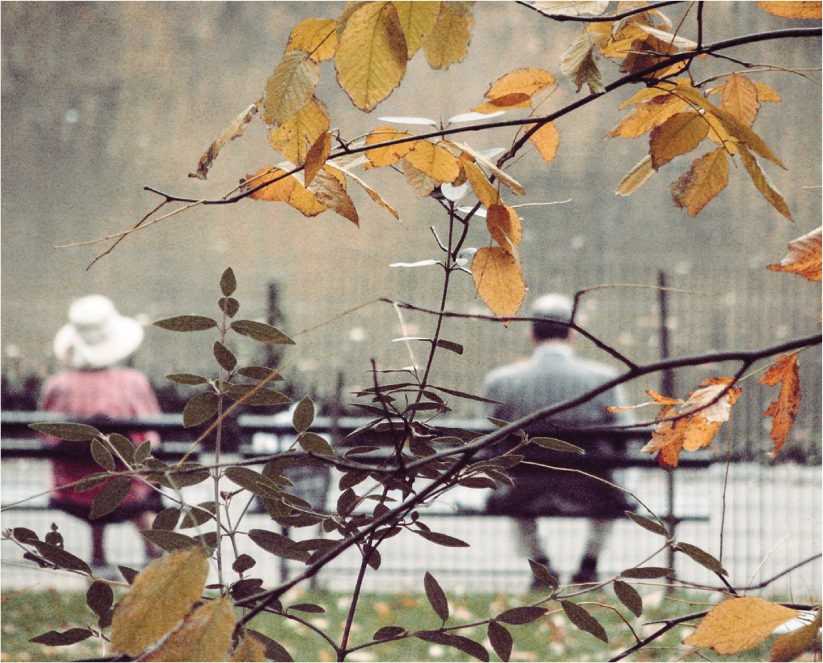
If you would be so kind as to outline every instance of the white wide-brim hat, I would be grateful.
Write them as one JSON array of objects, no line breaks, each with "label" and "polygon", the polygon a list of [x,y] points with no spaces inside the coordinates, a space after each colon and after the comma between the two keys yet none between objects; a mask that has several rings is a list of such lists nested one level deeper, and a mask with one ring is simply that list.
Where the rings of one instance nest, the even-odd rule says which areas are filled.
[{"label": "white wide-brim hat", "polygon": [[100,295],[91,295],[75,301],[69,309],[69,323],[60,329],[54,340],[54,351],[60,362],[75,368],[101,368],[109,366],[130,356],[142,343],[144,332],[142,325],[135,320],[121,316],[108,298]]}]

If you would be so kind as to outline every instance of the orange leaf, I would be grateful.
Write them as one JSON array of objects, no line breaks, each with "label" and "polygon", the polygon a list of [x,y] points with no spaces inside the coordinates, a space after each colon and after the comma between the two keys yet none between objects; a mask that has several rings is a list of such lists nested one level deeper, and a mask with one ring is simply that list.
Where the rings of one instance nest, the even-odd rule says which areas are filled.
[{"label": "orange leaf", "polygon": [[310,186],[305,187],[314,194],[317,200],[323,205],[359,226],[359,218],[353,202],[346,192],[345,187],[335,173],[329,166],[325,166],[317,173]]},{"label": "orange leaf", "polygon": [[502,247],[515,256],[522,237],[522,225],[516,212],[512,207],[496,204],[489,207],[486,220],[488,229],[493,239]]},{"label": "orange leaf", "polygon": [[694,161],[691,169],[672,184],[670,188],[675,206],[679,208],[687,208],[688,215],[694,217],[726,186],[728,177],[728,157],[726,151],[721,148],[717,148],[713,151]]},{"label": "orange leaf", "polygon": [[266,661],[265,650],[260,640],[256,638],[248,632],[244,632],[243,636],[232,654],[230,661],[239,663],[240,662]]},{"label": "orange leaf", "polygon": [[477,165],[470,159],[461,155],[460,160],[467,178],[469,181],[475,194],[480,201],[487,209],[493,205],[502,203],[497,189],[486,177]]},{"label": "orange leaf", "polygon": [[720,654],[733,654],[756,646],[771,634],[775,628],[800,615],[798,611],[778,605],[756,597],[738,597],[721,603],[709,612],[701,621],[694,633],[684,640],[684,644],[697,648],[710,647]]},{"label": "orange leaf", "polygon": [[784,662],[792,661],[803,653],[815,640],[818,636],[819,630],[821,626],[821,611],[819,607],[814,621],[802,627],[780,636],[774,643],[770,651],[770,661],[779,662]]},{"label": "orange leaf", "polygon": [[662,124],[672,116],[688,108],[688,103],[671,94],[665,94],[637,104],[631,113],[622,120],[619,125],[605,137],[621,137],[633,138],[643,134]]},{"label": "orange leaf", "polygon": [[732,405],[737,402],[742,391],[739,387],[729,387],[733,382],[733,378],[711,378],[700,384],[700,388],[689,394],[689,399],[678,409],[667,402],[657,417],[658,423],[650,441],[642,450],[647,453],[659,452],[658,461],[665,466],[676,467],[681,449],[692,451],[709,445],[723,423],[728,420]]},{"label": "orange leaf", "polygon": [[787,272],[797,274],[811,281],[821,281],[821,234],[823,226],[789,243],[789,252],[779,264],[768,265],[768,269],[775,271]]},{"label": "orange leaf", "polygon": [[306,217],[314,217],[329,208],[319,202],[315,194],[304,187],[301,183],[297,182],[287,202],[291,206],[298,210]]},{"label": "orange leaf", "polygon": [[487,114],[492,113],[504,108],[522,108],[531,106],[531,97],[523,93],[513,93],[492,100],[471,109],[479,113]]},{"label": "orange leaf", "polygon": [[785,18],[798,19],[821,19],[821,2],[809,1],[787,1],[761,1],[756,3],[760,8],[774,15]]},{"label": "orange leaf", "polygon": [[[366,155],[372,167],[381,167],[391,165],[400,160],[414,148],[415,142],[410,142],[400,144],[374,148],[366,151]],[[390,126],[384,126],[370,132],[366,139],[366,146],[375,145],[414,136],[410,132],[397,130]]]},{"label": "orange leaf", "polygon": [[[553,123],[549,122],[544,124],[534,133],[528,138],[537,149],[544,161],[548,162],[554,159],[557,153],[559,145],[559,133],[556,127]],[[535,125],[529,125],[526,129],[529,129]]]},{"label": "orange leaf", "polygon": [[742,161],[755,186],[767,201],[788,220],[793,220],[787,205],[784,199],[778,190],[777,190],[765,171],[763,171],[756,159],[748,150],[745,145],[739,143],[738,148],[740,155]]},{"label": "orange leaf", "polygon": [[495,315],[503,318],[515,315],[519,309],[525,296],[526,286],[520,265],[514,256],[503,248],[495,247],[482,247],[476,252],[472,264],[472,275],[478,293],[484,302]]},{"label": "orange leaf", "polygon": [[553,75],[542,69],[530,67],[514,71],[503,76],[493,83],[484,95],[487,99],[494,100],[514,94],[523,94],[529,97],[533,97],[555,83],[555,79]]},{"label": "orange leaf", "polygon": [[760,106],[758,100],[758,92],[754,83],[744,76],[734,72],[723,85],[722,96],[722,106],[746,126],[750,128],[753,124]]},{"label": "orange leaf", "polygon": [[167,634],[188,612],[203,590],[208,573],[208,561],[200,548],[190,548],[168,554],[154,561],[136,577],[128,594],[119,602],[112,619],[111,642],[115,649],[134,657],[138,655],[159,638]]},{"label": "orange leaf", "polygon": [[775,446],[771,456],[777,454],[785,442],[793,424],[801,403],[801,391],[797,353],[782,355],[775,360],[758,383],[773,386],[780,382],[781,388],[777,399],[771,403],[763,416],[773,418],[770,436]]},{"label": "orange leaf", "polygon": [[438,182],[453,182],[460,174],[459,162],[452,152],[439,145],[426,140],[420,140],[415,143],[413,148],[406,156],[406,161],[425,174]]},{"label": "orange leaf", "polygon": [[181,626],[174,632],[154,651],[142,660],[154,662],[165,661],[219,661],[227,659],[235,623],[233,604],[228,598],[222,597],[200,606],[185,618]]},{"label": "orange leaf", "polygon": [[708,134],[709,126],[700,114],[693,111],[673,115],[661,125],[653,129],[650,136],[650,147],[649,152],[652,158],[652,167],[657,170],[677,156],[687,153],[696,148],[700,141]]},{"label": "orange leaf", "polygon": [[286,175],[286,171],[276,168],[263,168],[254,175],[247,175],[241,190],[247,190],[255,188],[267,182],[273,182],[267,186],[249,195],[250,199],[274,202],[281,201],[287,203],[298,181],[291,175]]},{"label": "orange leaf", "polygon": [[305,186],[309,185],[317,173],[324,165],[330,153],[331,147],[331,132],[324,132],[319,136],[310,149],[306,156],[304,176],[305,174]]},{"label": "orange leaf", "polygon": [[297,50],[306,52],[311,60],[319,62],[331,59],[336,53],[338,42],[336,30],[336,21],[332,19],[322,19],[310,18],[303,21],[292,30],[286,47],[285,52]]}]

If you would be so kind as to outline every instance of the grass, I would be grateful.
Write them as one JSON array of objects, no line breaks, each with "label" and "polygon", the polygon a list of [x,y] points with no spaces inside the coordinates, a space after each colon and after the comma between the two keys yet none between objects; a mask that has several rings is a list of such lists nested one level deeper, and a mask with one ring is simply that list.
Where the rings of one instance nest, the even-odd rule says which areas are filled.
[{"label": "grass", "polygon": [[[68,647],[47,647],[27,640],[49,630],[63,631],[72,627],[96,627],[96,617],[86,606],[83,592],[26,591],[3,595],[2,618],[2,661],[60,661],[99,657],[107,653],[102,641],[95,637]],[[515,639],[511,661],[605,661],[636,643],[634,636],[615,611],[595,604],[621,607],[610,591],[578,599],[600,622],[609,634],[609,644],[573,627],[557,603],[548,603],[549,614],[526,626],[505,625]],[[305,623],[270,615],[259,616],[251,626],[280,642],[296,661],[335,661],[333,650],[312,627],[322,630],[339,642],[351,599],[345,595],[322,592],[299,592],[294,590],[284,597],[283,606],[314,602],[326,610],[322,613],[295,612]],[[370,594],[362,595],[350,641],[352,645],[368,642],[378,628],[391,625],[404,627],[409,631],[439,628],[440,622],[423,594]],[[353,652],[347,661],[470,661],[477,660],[460,651],[414,638],[408,638]],[[625,659],[630,661],[713,660],[736,661],[767,661],[771,638],[764,644],[735,656],[721,657],[709,652],[686,654],[690,650],[679,643],[693,630],[685,625],[675,627],[653,645]],[[481,621],[512,607],[523,605],[537,596],[472,594],[449,596],[450,617],[447,626]],[[620,610],[641,638],[659,627],[642,625],[647,621],[689,614],[707,607],[669,600],[661,593],[645,596],[643,616],[637,620],[625,609]],[[485,645],[493,661],[498,659],[491,648],[483,625],[456,632]],[[716,596],[710,597],[693,593],[686,598],[695,602],[718,601]]]}]

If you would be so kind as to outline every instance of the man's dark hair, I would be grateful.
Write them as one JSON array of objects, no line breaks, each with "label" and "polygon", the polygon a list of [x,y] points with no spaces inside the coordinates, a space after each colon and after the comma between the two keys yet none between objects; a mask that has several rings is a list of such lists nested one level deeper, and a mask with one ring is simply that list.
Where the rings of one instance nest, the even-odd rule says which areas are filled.
[{"label": "man's dark hair", "polygon": [[545,320],[536,320],[532,322],[532,332],[534,339],[541,342],[548,340],[564,340],[568,338],[571,329],[566,325],[553,320]]}]

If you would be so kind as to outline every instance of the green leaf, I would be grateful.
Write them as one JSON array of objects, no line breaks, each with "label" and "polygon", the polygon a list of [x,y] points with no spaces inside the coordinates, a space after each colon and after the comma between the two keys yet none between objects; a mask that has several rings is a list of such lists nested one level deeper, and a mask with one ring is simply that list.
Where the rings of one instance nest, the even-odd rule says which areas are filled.
[{"label": "green leaf", "polygon": [[560,600],[561,606],[569,619],[580,629],[593,635],[604,642],[608,643],[608,636],[602,625],[583,608],[576,604],[566,600]]},{"label": "green leaf", "polygon": [[236,290],[237,282],[233,271],[230,267],[225,270],[221,276],[219,285],[223,295],[227,297],[231,295]]},{"label": "green leaf", "polygon": [[616,595],[621,602],[637,617],[641,616],[643,607],[642,603],[642,599],[638,592],[629,584],[619,580],[614,580],[613,587]]},{"label": "green leaf", "polygon": [[48,646],[64,646],[74,644],[82,641],[90,637],[95,634],[91,630],[80,628],[71,628],[64,632],[50,631],[29,640],[31,642]]},{"label": "green leaf", "polygon": [[181,332],[185,332],[202,331],[217,327],[219,326],[216,321],[208,317],[192,315],[183,315],[161,320],[154,322],[153,325],[170,331]]},{"label": "green leaf", "polygon": [[232,318],[236,315],[239,310],[239,303],[236,299],[229,297],[225,297],[218,300],[218,305],[220,309],[227,317]]},{"label": "green leaf", "polygon": [[226,371],[231,372],[236,367],[237,361],[234,355],[224,344],[219,341],[215,341],[213,348],[215,358],[220,366]]},{"label": "green leaf", "polygon": [[113,472],[115,468],[115,463],[112,455],[98,439],[93,439],[91,443],[90,449],[92,456],[96,463],[108,471]]},{"label": "green leaf", "polygon": [[94,488],[107,481],[111,477],[106,473],[100,473],[98,474],[90,475],[81,480],[74,488],[74,492],[79,493],[85,492]]},{"label": "green leaf", "polygon": [[209,419],[217,413],[218,407],[218,397],[214,392],[208,391],[199,394],[189,400],[184,409],[183,414],[183,425],[185,429],[202,423]]},{"label": "green leaf", "polygon": [[242,401],[244,405],[255,406],[268,406],[291,403],[293,401],[283,394],[257,385],[232,385],[225,393],[231,399],[237,401]]},{"label": "green leaf", "polygon": [[188,510],[180,524],[180,529],[186,529],[199,526],[214,518],[214,515],[218,507],[216,502],[212,501],[203,502]]},{"label": "green leaf", "polygon": [[312,424],[314,419],[315,411],[314,404],[310,397],[306,396],[298,403],[294,411],[292,419],[293,426],[298,433],[304,433]]},{"label": "green leaf", "polygon": [[200,543],[194,538],[175,532],[151,529],[153,530],[141,530],[140,533],[147,539],[159,547],[167,552],[173,552],[177,550],[182,550],[194,547],[201,547]]},{"label": "green leaf", "polygon": [[434,611],[444,624],[449,619],[449,610],[447,598],[441,587],[434,577],[427,571],[424,577],[424,587],[427,598]]},{"label": "green leaf", "polygon": [[280,493],[275,483],[265,476],[245,467],[230,467],[225,470],[224,475],[227,479],[253,493],[266,498],[275,499],[279,499]]},{"label": "green leaf", "polygon": [[128,463],[133,464],[136,450],[134,444],[126,437],[117,433],[113,433],[108,436],[108,442],[117,453]]},{"label": "green leaf", "polygon": [[470,547],[470,544],[451,536],[444,534],[430,531],[420,530],[412,530],[417,534],[426,539],[438,545],[446,547]]},{"label": "green leaf", "polygon": [[102,433],[95,428],[87,425],[70,423],[36,423],[29,426],[31,428],[39,432],[61,440],[70,441],[85,441],[94,439],[96,437],[102,437]]},{"label": "green leaf", "polygon": [[530,438],[530,442],[545,448],[560,451],[581,454],[585,454],[585,450],[572,444],[553,438],[538,437],[534,438]]},{"label": "green leaf", "polygon": [[637,579],[651,579],[665,577],[674,574],[674,569],[662,567],[640,567],[624,570],[620,575],[623,577]]},{"label": "green leaf", "polygon": [[626,514],[629,518],[642,527],[652,532],[660,535],[669,538],[670,534],[667,527],[655,520],[636,514],[632,512],[626,511]]},{"label": "green leaf", "polygon": [[289,538],[274,532],[258,529],[251,529],[248,534],[254,543],[265,550],[277,556],[303,562],[309,558],[309,553],[301,549]]},{"label": "green leaf", "polygon": [[181,509],[174,507],[169,507],[159,512],[152,523],[152,529],[169,531],[174,530],[178,523],[181,515]]},{"label": "green leaf", "polygon": [[462,345],[458,343],[442,339],[439,339],[436,344],[437,346],[455,353],[459,355],[463,355],[464,349]]},{"label": "green leaf", "polygon": [[248,320],[240,320],[231,322],[230,328],[236,332],[257,341],[269,344],[295,344],[294,341],[277,329],[267,324]]},{"label": "green leaf", "polygon": [[117,477],[102,488],[94,497],[88,519],[93,520],[108,514],[115,510],[125,499],[128,495],[131,489],[131,479],[126,477]]},{"label": "green leaf", "polygon": [[301,434],[298,438],[298,442],[305,451],[321,455],[331,457],[335,455],[332,447],[325,439],[316,433],[307,432]]},{"label": "green leaf", "polygon": [[238,370],[237,374],[244,377],[258,381],[283,381],[284,379],[277,371],[263,366],[250,366]]},{"label": "green leaf", "polygon": [[145,441],[138,446],[135,451],[133,460],[135,464],[142,464],[150,456],[152,448],[150,439]]},{"label": "green leaf", "polygon": [[207,384],[209,382],[207,378],[198,375],[185,373],[181,373],[179,374],[170,374],[166,376],[167,379],[178,384],[191,385]]},{"label": "green leaf", "polygon": [[504,661],[509,661],[513,646],[513,638],[507,629],[495,621],[490,621],[488,625],[487,633],[491,644],[496,654]]},{"label": "green leaf", "polygon": [[710,554],[695,546],[687,543],[679,543],[674,546],[674,550],[682,552],[691,558],[695,561],[711,571],[719,574],[728,576],[728,572],[723,567],[720,561]]},{"label": "green leaf", "polygon": [[547,609],[535,606],[525,606],[509,609],[498,615],[495,619],[501,622],[513,625],[520,625],[529,623],[538,619],[547,613]]}]

